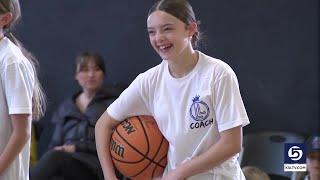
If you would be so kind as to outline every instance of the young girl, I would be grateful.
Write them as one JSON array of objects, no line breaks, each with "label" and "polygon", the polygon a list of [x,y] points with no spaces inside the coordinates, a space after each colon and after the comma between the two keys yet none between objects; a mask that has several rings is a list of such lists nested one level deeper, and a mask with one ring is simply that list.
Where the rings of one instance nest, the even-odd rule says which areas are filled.
[{"label": "young girl", "polygon": [[237,161],[238,154],[242,145],[242,127],[249,123],[239,90],[237,78],[234,72],[226,63],[206,55],[199,51],[194,50],[199,35],[198,24],[191,6],[186,0],[160,0],[150,9],[147,21],[147,26],[151,45],[163,60],[160,64],[139,75],[132,83],[107,110],[98,121],[96,128],[96,139],[98,153],[106,180],[115,179],[114,170],[108,147],[112,130],[120,121],[132,116],[144,114],[154,116],[161,131],[169,142],[168,163],[162,179],[169,180],[191,179],[198,180],[234,180],[245,179]]},{"label": "young girl", "polygon": [[43,115],[44,111],[44,95],[40,87],[33,60],[34,60],[20,45],[10,32],[11,29],[20,17],[20,8],[18,0],[0,0],[0,79],[1,77],[0,86],[0,180],[29,180],[29,157],[31,125],[31,119],[37,119]]}]

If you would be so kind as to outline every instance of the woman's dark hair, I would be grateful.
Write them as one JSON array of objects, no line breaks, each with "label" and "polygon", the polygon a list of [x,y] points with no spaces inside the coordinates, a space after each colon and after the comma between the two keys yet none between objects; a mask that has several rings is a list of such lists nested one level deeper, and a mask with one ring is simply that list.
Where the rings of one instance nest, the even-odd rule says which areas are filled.
[{"label": "woman's dark hair", "polygon": [[192,23],[196,23],[198,26],[198,31],[193,34],[192,39],[192,45],[194,48],[198,47],[199,43],[201,39],[201,34],[199,30],[200,21],[196,20],[194,12],[191,5],[190,5],[188,1],[184,0],[160,0],[152,6],[149,11],[148,16],[150,16],[154,11],[158,10],[163,11],[175,17],[183,22],[187,25],[189,25]]},{"label": "woman's dark hair", "polygon": [[35,121],[36,120],[42,117],[44,114],[46,107],[46,98],[38,78],[37,72],[38,62],[36,58],[28,51],[24,48],[22,44],[19,40],[15,38],[11,32],[21,17],[21,12],[20,7],[19,0],[0,0],[0,14],[4,14],[10,12],[12,15],[12,21],[7,25],[3,27],[3,29],[5,36],[11,40],[15,45],[19,47],[23,54],[29,61],[34,71],[35,83],[33,92],[32,105],[32,117]]},{"label": "woman's dark hair", "polygon": [[102,56],[101,55],[97,53],[88,52],[84,52],[80,54],[76,57],[76,68],[80,68],[78,70],[80,71],[87,67],[89,61],[93,61],[98,67],[98,68],[102,70],[104,74],[106,73],[104,60]]}]

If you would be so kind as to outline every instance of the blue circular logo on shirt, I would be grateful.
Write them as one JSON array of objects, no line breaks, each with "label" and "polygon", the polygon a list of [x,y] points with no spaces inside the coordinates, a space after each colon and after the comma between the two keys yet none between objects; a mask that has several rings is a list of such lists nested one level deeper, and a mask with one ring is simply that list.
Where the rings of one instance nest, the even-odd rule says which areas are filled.
[{"label": "blue circular logo on shirt", "polygon": [[201,101],[200,100],[200,96],[197,95],[192,101],[194,101],[193,102],[191,106],[189,111],[192,118],[197,121],[201,121],[206,120],[210,113],[209,107],[205,102]]}]

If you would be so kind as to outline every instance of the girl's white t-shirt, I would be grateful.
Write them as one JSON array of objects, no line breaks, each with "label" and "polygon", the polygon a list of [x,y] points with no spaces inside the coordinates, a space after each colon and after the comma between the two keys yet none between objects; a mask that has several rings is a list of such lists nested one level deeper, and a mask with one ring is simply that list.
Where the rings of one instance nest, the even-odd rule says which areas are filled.
[{"label": "girl's white t-shirt", "polygon": [[[0,154],[2,153],[8,142],[13,130],[11,121],[9,115],[14,114],[32,114],[32,99],[34,83],[34,72],[30,63],[22,53],[18,47],[7,38],[5,38],[0,41],[0,110]],[[30,139],[23,149],[10,165],[0,176],[0,180],[29,180],[29,167],[30,145]]]},{"label": "girl's white t-shirt", "polygon": [[[114,103],[109,106],[107,110],[110,116],[120,121],[132,116],[139,115],[150,115],[154,117],[162,133],[169,142],[168,163],[165,173],[177,167],[178,165],[187,160],[202,154],[218,141],[220,132],[239,126],[244,126],[250,123],[241,97],[237,78],[234,72],[226,63],[197,51],[199,58],[197,63],[193,70],[185,76],[177,79],[172,77],[168,69],[168,64],[165,60],[160,64],[139,75]],[[228,160],[204,173],[193,176],[187,179],[220,179],[229,180],[244,179],[244,177],[237,160],[238,154]]]}]

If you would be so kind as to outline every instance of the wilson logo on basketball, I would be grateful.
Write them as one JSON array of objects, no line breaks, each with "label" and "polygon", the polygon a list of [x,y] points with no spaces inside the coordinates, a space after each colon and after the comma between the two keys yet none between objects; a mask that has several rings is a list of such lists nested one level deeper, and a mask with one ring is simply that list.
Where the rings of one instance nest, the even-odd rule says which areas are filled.
[{"label": "wilson logo on basketball", "polygon": [[111,140],[111,149],[110,147],[111,151],[112,151],[116,153],[118,155],[122,157],[124,157],[123,154],[124,156],[124,151],[125,151],[124,147],[123,147],[120,145],[116,143],[117,142],[112,139]]},{"label": "wilson logo on basketball", "polygon": [[125,120],[121,122],[121,124],[124,129],[127,133],[127,134],[131,134],[131,133],[136,131],[132,125],[128,120]]},{"label": "wilson logo on basketball", "polygon": [[128,118],[121,123],[116,126],[112,134],[109,148],[111,157],[114,165],[118,171],[125,176],[131,179],[138,180],[150,180],[156,177],[162,176],[167,163],[167,155],[169,144],[168,142],[161,133],[158,127],[155,119],[151,116],[140,115]]}]

